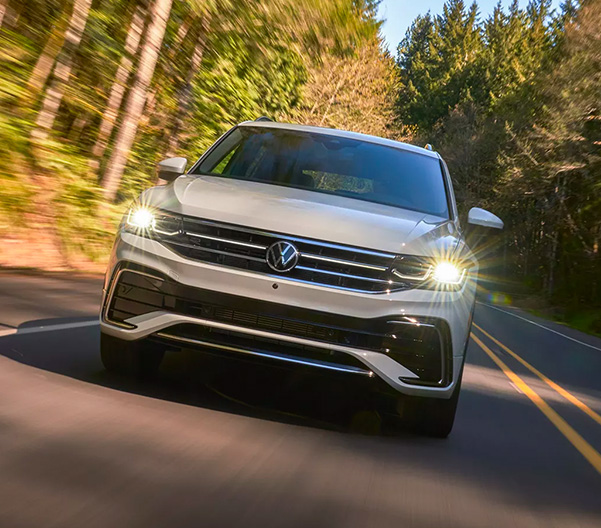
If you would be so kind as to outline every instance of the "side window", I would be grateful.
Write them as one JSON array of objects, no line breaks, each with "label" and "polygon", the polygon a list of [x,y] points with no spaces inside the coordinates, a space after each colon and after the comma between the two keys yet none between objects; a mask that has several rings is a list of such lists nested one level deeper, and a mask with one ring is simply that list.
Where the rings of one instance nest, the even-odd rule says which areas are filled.
[{"label": "side window", "polygon": [[215,146],[198,166],[194,169],[193,174],[209,174],[222,175],[226,174],[232,161],[234,155],[238,151],[243,140],[243,135],[238,126],[226,134]]},{"label": "side window", "polygon": [[443,168],[443,172],[445,176],[445,186],[447,191],[447,195],[448,207],[451,217],[455,217],[457,226],[460,232],[461,230],[461,224],[459,216],[457,212],[454,191],[452,184],[452,180],[447,164],[441,157],[440,161]]},{"label": "side window", "polygon": [[234,155],[237,149],[233,149],[212,169],[211,173],[216,174],[223,175],[230,161]]}]

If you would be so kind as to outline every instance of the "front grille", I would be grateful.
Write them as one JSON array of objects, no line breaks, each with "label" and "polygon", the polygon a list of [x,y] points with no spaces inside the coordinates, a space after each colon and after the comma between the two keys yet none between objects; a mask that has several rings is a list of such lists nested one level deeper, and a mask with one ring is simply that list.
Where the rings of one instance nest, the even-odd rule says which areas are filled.
[{"label": "front grille", "polygon": [[[172,250],[186,258],[279,277],[357,291],[378,293],[401,290],[412,287],[410,283],[401,281],[389,272],[395,255],[366,249],[332,244],[324,242],[226,224],[189,217],[173,217],[166,214],[158,217],[156,237]],[[299,261],[291,271],[277,274],[266,262],[267,249],[276,241],[289,241],[299,250]]]},{"label": "front grille", "polygon": [[[450,337],[447,324],[437,319],[382,318],[366,319],[306,309],[184,286],[152,270],[134,266],[135,269],[119,269],[104,317],[110,322],[122,325],[131,317],[161,310],[228,324],[239,327],[267,331],[277,340],[277,335],[293,336],[319,342],[375,351],[388,355],[419,376],[419,384],[447,384],[450,371]],[[277,345],[287,349],[292,346],[289,342],[279,341]]]}]

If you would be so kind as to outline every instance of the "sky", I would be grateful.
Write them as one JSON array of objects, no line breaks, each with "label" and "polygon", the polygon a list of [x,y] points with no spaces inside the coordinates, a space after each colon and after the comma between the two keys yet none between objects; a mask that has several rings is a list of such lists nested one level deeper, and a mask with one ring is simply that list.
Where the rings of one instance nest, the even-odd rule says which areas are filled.
[{"label": "sky", "polygon": [[[382,0],[379,11],[380,17],[387,19],[383,26],[383,34],[388,44],[389,49],[395,56],[397,46],[404,36],[406,31],[412,22],[418,15],[427,13],[429,11],[434,15],[441,13],[444,4],[444,0]],[[491,13],[498,0],[477,0],[480,10],[480,17],[485,18]],[[511,2],[511,0],[501,0],[502,5],[506,8]],[[520,5],[524,6],[527,4],[527,0],[520,0]],[[553,6],[559,6],[559,0],[553,0]],[[466,0],[466,5],[470,4],[471,0]]]}]

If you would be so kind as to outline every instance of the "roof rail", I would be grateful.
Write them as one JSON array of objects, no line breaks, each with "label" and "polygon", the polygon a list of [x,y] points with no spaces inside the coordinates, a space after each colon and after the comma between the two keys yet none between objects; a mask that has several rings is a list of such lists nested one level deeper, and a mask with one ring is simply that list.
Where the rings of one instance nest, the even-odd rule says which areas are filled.
[{"label": "roof rail", "polygon": [[255,118],[255,122],[265,122],[263,121],[273,122],[274,120],[266,116],[261,116],[256,119]]}]

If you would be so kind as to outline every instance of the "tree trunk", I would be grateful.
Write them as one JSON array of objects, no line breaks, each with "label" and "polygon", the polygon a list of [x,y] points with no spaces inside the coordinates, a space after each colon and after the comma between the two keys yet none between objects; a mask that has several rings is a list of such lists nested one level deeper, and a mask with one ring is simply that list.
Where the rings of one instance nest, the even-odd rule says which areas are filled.
[{"label": "tree trunk", "polygon": [[48,88],[36,121],[36,126],[31,137],[40,141],[46,139],[55,121],[71,72],[74,54],[81,41],[87,20],[92,0],[76,0],[65,38],[65,43],[58,57],[54,70],[54,77]]},{"label": "tree trunk", "polygon": [[186,18],[179,27],[173,42],[167,55],[167,62],[171,65],[176,55],[187,35],[190,29],[191,25],[191,18]]},{"label": "tree trunk", "polygon": [[72,123],[67,135],[70,141],[75,142],[80,141],[83,133],[89,121],[89,114],[86,112],[82,112],[84,113],[79,114],[76,119]]},{"label": "tree trunk", "polygon": [[326,109],[323,114],[319,126],[323,126],[325,122],[331,107],[335,100],[337,96],[338,92],[342,85],[346,80],[346,75],[343,71],[343,73],[336,86],[328,102]]},{"label": "tree trunk", "polygon": [[66,25],[66,17],[62,16],[56,26],[51,32],[47,41],[33,69],[28,81],[28,87],[31,93],[36,95],[42,91],[49,77],[58,55],[62,48],[64,42]]},{"label": "tree trunk", "polygon": [[554,294],[555,284],[555,271],[559,246],[559,218],[557,212],[560,208],[557,202],[562,203],[563,201],[564,187],[563,180],[560,175],[558,175],[555,190],[556,197],[554,201],[553,212],[554,210],[553,218],[554,222],[550,226],[551,234],[551,246],[549,258],[549,262],[547,286],[547,294],[550,298]]},{"label": "tree trunk", "polygon": [[549,259],[549,263],[547,283],[547,296],[550,297],[554,294],[555,282],[555,270],[557,257],[558,245],[558,234],[555,230],[552,235],[552,239]]},{"label": "tree trunk", "polygon": [[0,0],[0,28],[2,25],[2,23],[7,10],[8,4],[8,0]]},{"label": "tree trunk", "polygon": [[209,15],[205,15],[202,20],[200,30],[192,56],[190,64],[184,83],[180,88],[177,95],[177,110],[174,119],[173,125],[169,139],[168,150],[168,157],[175,156],[179,146],[180,138],[180,133],[187,115],[190,109],[192,96],[192,83],[196,74],[200,68],[206,47],[210,20]]},{"label": "tree trunk", "polygon": [[113,82],[99,129],[98,135],[94,146],[92,150],[92,157],[90,161],[91,166],[94,170],[98,169],[99,161],[102,157],[107,147],[109,139],[113,130],[123,98],[132,67],[133,61],[138,49],[141,38],[144,28],[144,8],[141,6],[137,6],[131,21],[125,44],[125,52],[122,57]]},{"label": "tree trunk", "polygon": [[138,70],[132,87],[128,96],[124,112],[124,116],[115,141],[115,145],[104,175],[103,184],[105,198],[111,202],[115,199],[121,180],[136,134],[139,121],[144,109],[147,91],[153,76],[171,10],[172,0],[155,0],[151,11],[149,27],[145,36],[141,53]]},{"label": "tree trunk", "polygon": [[3,24],[7,27],[11,29],[15,29],[16,28],[22,13],[25,2],[21,1],[17,2],[17,5],[15,6],[13,1],[12,6],[9,0],[7,3],[8,5],[4,17]]}]

